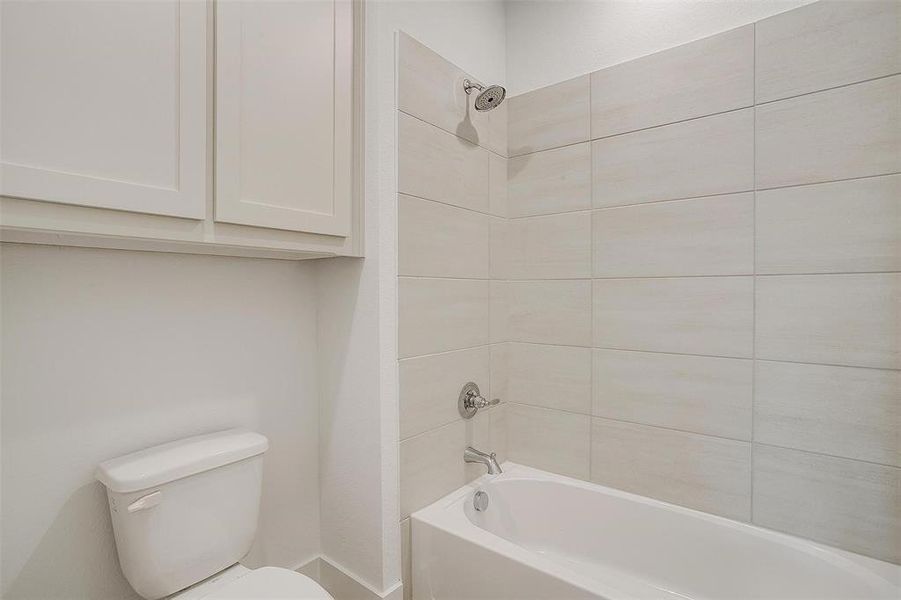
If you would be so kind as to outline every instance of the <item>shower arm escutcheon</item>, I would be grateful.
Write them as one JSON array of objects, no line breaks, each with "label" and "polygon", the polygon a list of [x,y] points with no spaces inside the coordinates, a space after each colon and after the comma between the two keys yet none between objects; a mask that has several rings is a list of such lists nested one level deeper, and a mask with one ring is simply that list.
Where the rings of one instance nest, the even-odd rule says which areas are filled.
[{"label": "shower arm escutcheon", "polygon": [[477,413],[479,409],[498,404],[501,400],[497,398],[490,400],[482,397],[477,383],[469,382],[463,386],[458,398],[458,409],[461,415],[465,420],[473,417]]}]

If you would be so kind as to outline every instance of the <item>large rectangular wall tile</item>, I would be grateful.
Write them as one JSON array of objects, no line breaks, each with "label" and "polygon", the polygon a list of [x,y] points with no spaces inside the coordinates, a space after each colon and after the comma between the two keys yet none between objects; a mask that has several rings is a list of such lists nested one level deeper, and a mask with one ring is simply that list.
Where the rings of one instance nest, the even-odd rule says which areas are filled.
[{"label": "large rectangular wall tile", "polygon": [[593,214],[594,277],[714,275],[752,274],[754,267],[754,193],[737,194],[596,210]]},{"label": "large rectangular wall tile", "polygon": [[596,208],[753,190],[754,119],[753,108],[732,112],[592,141],[593,181],[593,200]]},{"label": "large rectangular wall tile", "polygon": [[488,213],[489,208],[489,151],[434,126],[402,113],[398,113],[398,192]]},{"label": "large rectangular wall tile", "polygon": [[566,281],[545,281],[507,282],[507,331],[509,340],[514,341],[583,346],[591,346],[591,282],[586,280],[568,280]]},{"label": "large rectangular wall tile", "polygon": [[507,263],[507,276],[511,279],[567,279],[591,277],[591,251],[592,241],[591,220],[586,213],[573,213],[508,220],[506,227]]},{"label": "large rectangular wall tile", "polygon": [[884,368],[901,369],[901,273],[888,274],[866,274],[757,277],[756,298],[756,338],[758,358],[775,360]]},{"label": "large rectangular wall tile", "polygon": [[480,347],[401,360],[399,364],[399,388],[400,438],[404,439],[451,422],[460,418],[456,401],[459,391],[466,382],[473,381],[479,385],[484,394],[489,394],[489,346]]},{"label": "large rectangular wall tile", "polygon": [[585,75],[514,97],[508,99],[508,139],[509,157],[567,145],[588,140],[590,123],[589,75]]},{"label": "large rectangular wall tile", "polygon": [[750,360],[611,350],[594,349],[594,393],[593,414],[602,417],[742,440],[751,440],[751,418],[753,366]]},{"label": "large rectangular wall tile", "polygon": [[[459,123],[466,121],[468,97],[461,82],[467,77],[463,71],[436,53],[408,35],[401,32],[398,36],[398,109],[443,129],[449,132],[455,132]],[[461,129],[470,142],[477,143],[478,137],[476,127]]]},{"label": "large rectangular wall tile", "polygon": [[506,417],[508,429],[508,454],[511,461],[549,471],[582,479],[589,479],[590,416],[586,415],[510,403],[507,407]]},{"label": "large rectangular wall tile", "polygon": [[398,195],[398,273],[402,275],[471,278],[489,278],[489,225],[491,216],[410,196]]},{"label": "large rectangular wall tile", "polygon": [[590,144],[587,142],[560,148],[538,152],[510,159],[508,165],[508,217],[520,217],[583,210],[591,208],[591,167]]},{"label": "large rectangular wall tile", "polygon": [[901,371],[759,361],[756,369],[754,433],[756,442],[899,466],[901,460]]},{"label": "large rectangular wall tile", "polygon": [[508,452],[508,438],[507,413],[508,405],[503,403],[499,405],[489,409],[488,415],[490,416],[489,433],[490,444],[488,446],[497,456],[497,460],[501,463],[509,459]]},{"label": "large rectangular wall tile", "polygon": [[901,4],[892,0],[866,0],[868,1],[818,2],[765,19],[756,24],[756,89],[758,102],[764,102],[901,72],[901,59],[899,31]]},{"label": "large rectangular wall tile", "polygon": [[[497,155],[506,158],[508,154],[507,140],[508,134],[508,104],[505,103],[489,112],[482,112],[481,114],[487,116],[488,122],[488,136],[487,143],[480,141],[481,145],[487,148]],[[470,107],[470,114],[479,112],[471,109]],[[475,102],[474,97],[471,102]]]},{"label": "large rectangular wall tile", "polygon": [[754,445],[754,522],[761,526],[784,531],[896,563],[901,559],[901,469],[791,450]]},{"label": "large rectangular wall tile", "polygon": [[463,82],[466,78],[475,79],[421,43],[401,32],[398,36],[398,109],[442,129],[503,155],[506,154],[505,134],[506,120],[497,111],[483,112],[474,111],[472,105],[473,98],[465,93]]},{"label": "large rectangular wall tile", "polygon": [[477,346],[487,344],[489,340],[489,281],[453,279],[425,279],[404,277],[399,279],[399,307],[398,342],[400,358]]},{"label": "large rectangular wall tile", "polygon": [[597,138],[750,106],[754,103],[754,25],[748,25],[730,31],[600,70],[591,74],[592,110],[591,136]]},{"label": "large rectangular wall tile", "polygon": [[492,398],[498,398],[505,402],[509,400],[508,385],[509,381],[508,368],[509,343],[498,343],[490,345],[490,394]]},{"label": "large rectangular wall tile", "polygon": [[757,193],[757,273],[796,273],[878,271],[901,271],[901,175],[886,176],[763,191]]},{"label": "large rectangular wall tile", "polygon": [[750,357],[752,349],[753,307],[753,277],[696,277],[692,278],[629,279],[594,280],[594,346],[604,348],[653,351],[733,357]]},{"label": "large rectangular wall tile", "polygon": [[399,447],[400,495],[400,506],[401,518],[406,518],[412,513],[428,505],[466,483],[465,464],[463,460],[463,452],[466,446],[466,425],[461,419],[450,424],[402,441]]},{"label": "large rectangular wall tile", "polygon": [[756,107],[756,163],[758,188],[779,187],[901,172],[901,90],[901,75],[807,95]]},{"label": "large rectangular wall tile", "polygon": [[489,305],[490,319],[489,336],[491,344],[509,341],[509,297],[508,282],[496,280],[490,281]]},{"label": "large rectangular wall tile", "polygon": [[516,403],[557,409],[586,414],[590,414],[592,381],[591,360],[591,349],[575,347],[519,343],[510,343],[507,348],[508,396],[506,400]]},{"label": "large rectangular wall tile", "polygon": [[498,217],[490,217],[489,228],[489,271],[491,279],[506,279],[509,268],[509,256],[510,254],[507,234],[509,221],[507,219]]},{"label": "large rectangular wall tile", "polygon": [[508,212],[508,159],[493,153],[489,153],[489,212],[498,217],[506,217]]},{"label": "large rectangular wall tile", "polygon": [[592,426],[591,481],[601,484],[739,520],[751,520],[751,460],[749,443],[597,418],[593,418]]}]

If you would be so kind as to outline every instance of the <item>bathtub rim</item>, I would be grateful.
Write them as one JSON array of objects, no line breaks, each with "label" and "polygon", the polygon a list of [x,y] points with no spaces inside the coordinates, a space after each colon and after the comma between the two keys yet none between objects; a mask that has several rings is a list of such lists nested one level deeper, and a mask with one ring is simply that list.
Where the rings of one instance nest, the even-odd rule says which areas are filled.
[{"label": "bathtub rim", "polygon": [[[484,475],[466,484],[410,515],[411,527],[417,522],[463,539],[546,574],[608,597],[625,598],[644,595],[645,587],[634,582],[621,582],[625,585],[608,585],[586,576],[562,562],[551,559],[481,527],[471,521],[463,504],[476,490],[494,481],[537,480],[550,481],[598,493],[602,493],[707,521],[751,534],[817,557],[837,567],[849,569],[853,573],[891,591],[901,591],[901,566],[872,557],[845,550],[748,522],[739,521],[598,484],[507,461],[502,464],[504,473],[497,475]],[[647,586],[660,590],[647,582]]]}]

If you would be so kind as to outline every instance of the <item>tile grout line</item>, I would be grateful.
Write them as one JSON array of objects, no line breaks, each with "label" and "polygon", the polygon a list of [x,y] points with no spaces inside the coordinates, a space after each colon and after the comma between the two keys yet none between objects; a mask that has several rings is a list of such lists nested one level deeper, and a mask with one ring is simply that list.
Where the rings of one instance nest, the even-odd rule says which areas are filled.
[{"label": "tile grout line", "polygon": [[824,457],[841,461],[847,461],[885,468],[891,470],[898,471],[901,475],[901,465],[875,461],[867,459],[855,458],[829,453],[766,442],[754,442],[757,446],[802,453],[808,455],[820,457]]},{"label": "tile grout line", "polygon": [[[595,220],[590,210],[587,216],[589,220],[589,274],[593,277],[595,273]],[[591,282],[589,292],[589,321],[588,325],[591,336],[592,347],[595,343],[594,313],[595,307],[595,284]],[[593,481],[593,455],[594,429],[593,422],[589,419],[588,436],[588,481]],[[590,386],[589,411],[593,412],[596,385],[594,363],[594,349],[589,352]],[[594,143],[588,142],[589,156],[589,170],[590,204],[594,209]],[[589,74],[588,86],[589,126],[589,138],[591,138],[593,126],[592,78]]]},{"label": "tile grout line", "polygon": [[452,354],[459,352],[463,352],[480,350],[484,348],[490,349],[493,346],[500,345],[500,342],[488,343],[447,350],[443,350],[422,354],[412,355],[407,357],[399,358],[399,363],[416,359],[437,357]]},{"label": "tile grout line", "polygon": [[751,442],[753,440],[701,432],[633,420],[624,419],[591,413],[587,413],[523,402],[514,402],[510,405],[517,405],[548,412],[555,412],[578,416],[588,417],[592,420],[599,420],[615,422],[668,431],[689,435],[751,445],[753,443],[763,446],[818,456],[867,464],[901,471],[901,465],[846,456],[767,442]]},{"label": "tile grout line", "polygon": [[884,177],[898,176],[901,172],[896,170],[887,172],[864,175],[860,175],[853,177],[847,177],[835,179],[831,179],[779,185],[775,185],[760,187],[756,187],[755,181],[755,189],[762,192],[787,189],[792,188],[806,187],[853,181],[863,180]]},{"label": "tile grout line", "polygon": [[477,282],[506,281],[512,283],[546,283],[590,281],[622,281],[690,279],[753,278],[813,277],[832,276],[890,275],[901,274],[900,270],[863,270],[857,271],[770,273],[756,273],[752,272],[740,273],[677,275],[647,275],[625,276],[586,277],[546,278],[516,278],[501,280],[489,277],[475,277],[436,275],[399,274],[397,279],[420,280],[431,280]]},{"label": "tile grout line", "polygon": [[[700,432],[663,425],[653,424],[640,421],[611,417],[604,415],[591,413],[587,415],[593,419],[597,419],[646,427],[681,433],[694,436],[698,436],[750,445],[752,440],[716,434]],[[583,413],[577,413],[560,409],[549,409],[547,410],[557,410],[574,414],[585,414]],[[538,407],[542,409],[547,407]]]},{"label": "tile grout line", "polygon": [[540,342],[524,340],[510,340],[506,343],[519,344],[592,350],[600,350],[646,354],[659,354],[673,356],[747,361],[756,360],[760,362],[764,362],[805,365],[852,369],[861,369],[888,372],[901,372],[901,369],[886,367],[876,367],[861,365],[851,365],[845,364],[796,361],[782,359],[754,358],[749,356],[719,355],[653,350],[630,348],[593,346],[548,342]]},{"label": "tile grout line", "polygon": [[[633,420],[624,419],[591,413],[587,413],[523,402],[514,402],[510,404],[546,412],[559,413],[576,416],[587,417],[592,421],[597,420],[634,425],[647,428],[663,430],[693,436],[733,442],[740,444],[746,444],[750,447],[752,443],[751,439],[746,439],[702,432]],[[767,442],[753,442],[757,445],[795,452],[799,452],[810,455],[871,465],[901,471],[901,466],[894,464],[801,448]]]},{"label": "tile grout line", "polygon": [[[755,83],[755,106],[768,106],[776,103],[809,96],[817,94],[851,87],[887,79],[901,75],[901,71],[896,71],[891,73],[823,88],[801,93],[759,102],[757,102],[756,95],[756,80]],[[756,44],[755,46],[755,64],[756,62]],[[755,38],[756,36],[756,22],[755,24]],[[756,74],[756,63],[755,65],[755,76]]]},{"label": "tile grout line", "polygon": [[582,144],[591,144],[592,140],[588,139],[580,139],[579,141],[571,142],[564,144],[538,149],[523,153],[511,155],[507,159],[510,160],[525,157],[545,152],[568,148]]},{"label": "tile grout line", "polygon": [[[489,400],[498,396],[495,378],[495,353],[494,348],[491,344],[492,318],[492,284],[495,274],[497,257],[494,251],[494,237],[492,233],[495,228],[489,219],[488,226],[487,244],[488,262],[488,328],[487,335],[489,344],[487,348],[487,362],[488,384],[487,395]],[[487,442],[489,446],[488,452],[496,452],[493,437],[493,424],[495,417],[493,411],[488,411],[486,415],[487,419]],[[494,187],[492,179],[491,156],[489,153],[488,176],[488,207],[490,212],[492,206],[492,192]],[[505,169],[503,184],[507,185]],[[506,148],[506,138],[503,144]]]},{"label": "tile grout line", "polygon": [[[511,403],[510,396],[510,378],[509,367],[510,361],[509,342],[509,293],[508,286],[510,266],[510,253],[509,249],[510,231],[510,189],[509,136],[510,112],[508,109],[505,145],[507,156],[504,169],[504,192],[503,219],[499,243],[498,283],[495,290],[489,290],[489,328],[493,327],[490,318],[493,306],[495,313],[499,313],[501,325],[499,335],[500,339],[497,343],[500,347],[501,365],[504,395],[498,408],[503,407],[503,456],[505,460],[511,460],[510,429],[509,407]],[[490,328],[489,333],[489,341],[493,335]],[[498,431],[492,428],[492,432]]]},{"label": "tile grout line", "polygon": [[669,203],[684,202],[696,200],[704,200],[737,195],[753,193],[753,189],[749,188],[703,195],[699,196],[693,196],[669,198],[624,204],[604,206],[594,206],[592,196],[592,206],[588,208],[584,208],[544,213],[533,214],[510,217],[510,220],[518,221],[522,220],[582,213],[591,213],[646,206],[652,206]]},{"label": "tile grout line", "polygon": [[485,212],[440,200],[429,198],[406,192],[399,191],[396,193],[400,196],[405,196],[410,198],[432,203],[446,207],[486,217],[502,218],[489,212]]},{"label": "tile grout line", "polygon": [[615,133],[594,138],[583,139],[565,144],[543,148],[509,156],[508,158],[511,159],[533,155],[537,153],[566,148],[580,144],[585,143],[593,144],[595,142],[661,128],[700,120],[705,118],[719,116],[754,108],[753,100],[751,104],[719,111],[658,124],[631,130]]},{"label": "tile grout line", "polygon": [[752,231],[752,332],[751,387],[749,463],[749,522],[754,522],[754,456],[755,420],[757,365],[756,354],[757,342],[756,338],[757,334],[756,324],[757,318],[757,297],[756,293],[757,279],[757,137],[757,54],[756,22],[752,26],[752,91],[753,111],[752,144],[753,148],[752,157],[753,192]]},{"label": "tile grout line", "polygon": [[[393,449],[397,467],[393,483],[397,494],[396,505],[400,524],[409,514],[404,518],[402,507],[404,491],[402,485],[403,464],[401,458],[401,440],[400,429],[403,418],[401,402],[402,393],[401,370],[401,353],[400,346],[401,334],[400,327],[402,316],[400,301],[401,215],[399,194],[400,186],[401,122],[398,98],[398,72],[400,56],[399,48],[395,39],[394,76],[393,102],[395,110],[393,114],[393,127],[394,145],[393,156],[394,212],[393,218],[394,232],[394,279],[393,283],[394,303],[394,324],[393,338],[395,358],[394,362],[396,418],[395,429],[397,441]],[[399,527],[401,538],[401,555],[404,542],[403,529]],[[401,560],[401,580],[403,580],[403,560]]]},{"label": "tile grout line", "polygon": [[[891,171],[889,172],[851,177],[765,187],[757,187],[756,184],[750,188],[704,195],[661,199],[627,204],[584,208],[543,213],[505,217],[511,221],[518,221],[532,218],[557,216],[581,213],[588,213],[646,206],[652,206],[669,203],[684,202],[695,200],[702,200],[735,195],[817,186],[850,182],[901,175],[901,171]],[[399,192],[405,195],[435,202],[489,216],[498,216],[489,213],[485,213],[443,202],[405,193]]]},{"label": "tile grout line", "polygon": [[503,155],[488,147],[483,145],[479,142],[475,142],[459,135],[455,132],[451,132],[444,128],[421,117],[406,111],[398,107],[398,112],[417,120],[424,124],[428,125],[437,129],[460,140],[470,144],[475,147],[482,149],[501,158],[508,159],[511,158]]}]

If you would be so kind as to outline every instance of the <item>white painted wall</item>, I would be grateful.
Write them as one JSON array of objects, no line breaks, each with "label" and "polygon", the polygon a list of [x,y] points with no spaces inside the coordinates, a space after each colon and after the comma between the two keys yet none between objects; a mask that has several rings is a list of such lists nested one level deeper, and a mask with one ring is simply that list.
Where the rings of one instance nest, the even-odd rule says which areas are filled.
[{"label": "white painted wall", "polygon": [[322,550],[324,557],[379,593],[391,592],[400,581],[400,535],[398,527],[397,411],[396,168],[395,33],[404,30],[466,70],[492,83],[505,82],[504,7],[500,0],[416,1],[370,1],[366,2],[365,179],[365,261],[341,260],[318,261],[320,293],[320,342],[322,382]]},{"label": "white painted wall", "polygon": [[507,4],[506,46],[508,94],[516,95],[743,25],[808,3],[812,0],[511,0]]},{"label": "white painted wall", "polygon": [[265,464],[261,530],[247,564],[295,567],[319,554],[318,417],[314,267],[310,263],[3,244],[0,271],[2,318],[2,597],[6,599],[128,599],[137,597],[120,574],[103,487],[92,478],[95,466],[104,459],[185,436],[243,425],[268,435],[271,445]]}]

